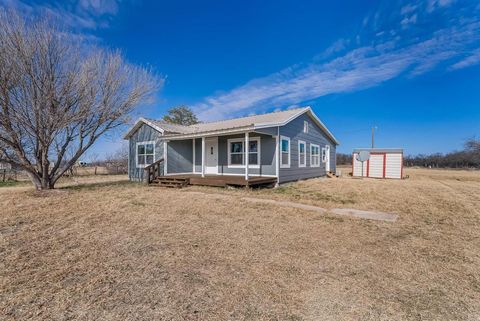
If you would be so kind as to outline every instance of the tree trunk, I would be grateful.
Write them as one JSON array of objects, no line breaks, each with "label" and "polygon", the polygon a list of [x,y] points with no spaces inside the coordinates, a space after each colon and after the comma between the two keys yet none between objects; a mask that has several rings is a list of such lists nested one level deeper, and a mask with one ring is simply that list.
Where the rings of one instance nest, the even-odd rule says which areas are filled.
[{"label": "tree trunk", "polygon": [[29,176],[31,180],[34,185],[36,190],[45,190],[54,189],[55,181],[52,179],[48,177],[45,178],[38,175],[32,173],[28,173]]}]

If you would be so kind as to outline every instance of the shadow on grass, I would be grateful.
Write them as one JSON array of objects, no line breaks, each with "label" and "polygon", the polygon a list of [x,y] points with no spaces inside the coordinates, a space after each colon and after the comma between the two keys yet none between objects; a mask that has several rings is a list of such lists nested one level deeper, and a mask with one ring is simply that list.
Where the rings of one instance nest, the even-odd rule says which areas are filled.
[{"label": "shadow on grass", "polygon": [[68,190],[90,190],[98,188],[106,187],[125,186],[144,186],[144,184],[140,182],[135,182],[127,180],[123,180],[119,181],[115,181],[99,182],[85,183],[81,183],[77,185],[73,185],[63,186],[55,189]]}]

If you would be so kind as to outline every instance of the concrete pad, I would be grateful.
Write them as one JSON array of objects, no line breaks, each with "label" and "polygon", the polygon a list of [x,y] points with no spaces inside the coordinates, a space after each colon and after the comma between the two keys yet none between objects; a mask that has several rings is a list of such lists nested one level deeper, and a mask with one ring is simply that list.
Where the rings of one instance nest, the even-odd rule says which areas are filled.
[{"label": "concrete pad", "polygon": [[[343,208],[326,209],[321,207],[287,201],[282,201],[270,199],[247,197],[241,197],[241,200],[249,201],[249,202],[294,208],[325,214],[328,213],[332,214],[365,219],[391,222],[395,222],[399,218],[397,214],[373,211],[368,211],[355,209]],[[213,197],[219,199],[223,199],[236,196],[225,194],[208,193],[192,191],[188,191],[187,193]]]},{"label": "concrete pad", "polygon": [[325,214],[326,213],[330,213],[338,215],[348,216],[366,219],[393,222],[397,221],[398,215],[390,213],[379,212],[373,211],[367,211],[355,209],[341,208],[330,209],[326,209],[321,207],[286,201],[280,201],[268,199],[253,198],[249,197],[245,197],[241,199],[251,202],[269,204],[273,205],[289,207],[294,208]]},{"label": "concrete pad", "polygon": [[330,212],[339,215],[343,215],[356,217],[365,219],[385,221],[391,222],[395,222],[399,216],[396,214],[373,211],[367,211],[355,209],[341,208],[330,209]]}]

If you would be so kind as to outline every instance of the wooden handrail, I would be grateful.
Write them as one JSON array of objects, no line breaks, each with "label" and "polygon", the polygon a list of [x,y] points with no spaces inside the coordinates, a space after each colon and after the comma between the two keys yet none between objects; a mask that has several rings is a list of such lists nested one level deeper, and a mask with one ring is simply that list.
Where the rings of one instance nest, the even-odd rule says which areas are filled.
[{"label": "wooden handrail", "polygon": [[162,163],[164,162],[164,158],[162,158],[149,165],[144,168],[145,174],[145,184],[149,184],[158,177],[162,175],[162,171],[161,164]]}]

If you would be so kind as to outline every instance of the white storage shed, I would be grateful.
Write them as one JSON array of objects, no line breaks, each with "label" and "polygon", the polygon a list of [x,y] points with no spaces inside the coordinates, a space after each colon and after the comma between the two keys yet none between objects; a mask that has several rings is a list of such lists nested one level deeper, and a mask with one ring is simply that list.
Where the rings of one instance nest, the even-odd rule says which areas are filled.
[{"label": "white storage shed", "polygon": [[[369,148],[361,148],[359,149],[354,149],[353,153],[352,168],[353,177],[389,178],[401,179],[403,176],[403,149]],[[363,163],[358,160],[358,156],[361,151],[369,152],[369,159]]]}]

